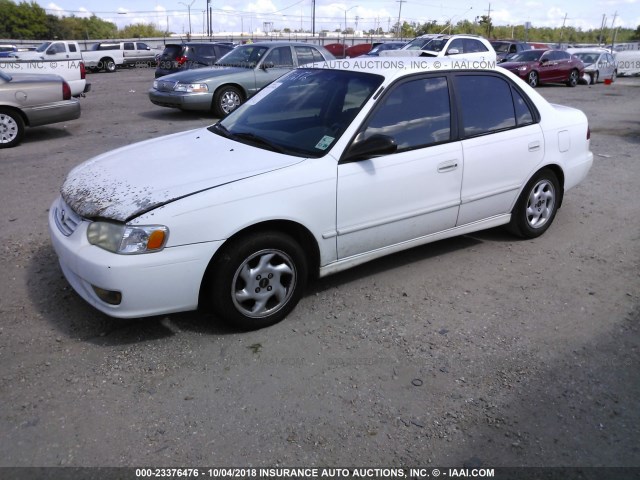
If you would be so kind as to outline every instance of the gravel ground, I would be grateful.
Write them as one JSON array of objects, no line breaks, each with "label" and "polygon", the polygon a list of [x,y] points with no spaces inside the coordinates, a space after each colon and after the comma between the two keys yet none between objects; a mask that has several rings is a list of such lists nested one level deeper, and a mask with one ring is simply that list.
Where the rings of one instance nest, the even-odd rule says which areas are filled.
[{"label": "gravel ground", "polygon": [[86,159],[110,149],[144,139],[212,123],[213,118],[156,107],[146,99],[153,71],[135,69],[88,76],[94,88],[82,101],[82,117],[77,121],[29,130],[22,146],[0,152],[0,268],[4,273],[0,281],[0,466],[487,466],[640,466],[640,340],[639,215],[640,78],[623,78],[609,86],[543,86],[538,91],[551,101],[578,107],[589,115],[595,161],[587,181],[568,193],[552,227],[542,238],[522,242],[497,229],[444,241],[397,254],[314,283],[295,311],[284,321],[268,329],[243,334],[225,329],[212,317],[194,312],[139,320],[114,320],[89,307],[73,292],[61,274],[47,236],[47,210],[69,169]]}]

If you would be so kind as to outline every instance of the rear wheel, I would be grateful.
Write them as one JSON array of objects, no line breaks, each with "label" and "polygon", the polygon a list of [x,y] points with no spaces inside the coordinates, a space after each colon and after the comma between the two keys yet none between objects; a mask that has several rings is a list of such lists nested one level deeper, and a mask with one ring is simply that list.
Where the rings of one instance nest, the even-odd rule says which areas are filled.
[{"label": "rear wheel", "polygon": [[0,148],[10,148],[19,144],[23,137],[25,127],[24,122],[19,113],[11,110],[4,109],[0,109]]},{"label": "rear wheel", "polygon": [[612,74],[611,81],[613,84],[617,78],[617,71],[613,70],[615,71]]},{"label": "rear wheel", "polygon": [[566,83],[566,85],[570,87],[574,87],[577,86],[579,79],[579,74],[578,70],[574,69],[570,73],[569,77]]},{"label": "rear wheel", "polygon": [[541,235],[549,228],[555,217],[561,197],[559,182],[554,172],[548,169],[543,169],[535,175],[527,184],[521,194],[512,212],[512,217],[508,227],[511,232],[524,238],[535,238]]},{"label": "rear wheel", "polygon": [[116,71],[116,64],[114,60],[110,58],[105,58],[101,60],[101,63],[103,67],[106,72],[112,73]]},{"label": "rear wheel", "polygon": [[592,82],[594,85],[598,83],[599,77],[599,73],[600,72],[596,71],[593,76],[592,78]]},{"label": "rear wheel", "polygon": [[239,107],[243,102],[243,95],[236,87],[230,86],[223,86],[214,94],[213,106],[214,114],[220,118],[223,118]]},{"label": "rear wheel", "polygon": [[530,86],[534,88],[538,86],[539,80],[538,74],[536,71],[532,71],[528,74],[527,79],[527,81]]},{"label": "rear wheel", "polygon": [[239,238],[224,248],[209,268],[210,281],[205,292],[215,313],[230,324],[245,330],[259,329],[274,324],[285,318],[293,309],[301,298],[307,282],[307,259],[301,246],[292,237],[279,232],[269,231]]}]

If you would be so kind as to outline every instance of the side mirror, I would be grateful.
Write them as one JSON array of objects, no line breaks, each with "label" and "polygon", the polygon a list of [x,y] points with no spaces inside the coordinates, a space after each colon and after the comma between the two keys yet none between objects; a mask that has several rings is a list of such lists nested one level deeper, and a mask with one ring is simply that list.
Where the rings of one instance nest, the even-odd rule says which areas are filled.
[{"label": "side mirror", "polygon": [[364,140],[360,141],[354,141],[343,156],[341,161],[344,163],[368,159],[379,156],[392,154],[397,151],[397,142],[391,137],[386,135],[376,134]]},{"label": "side mirror", "polygon": [[549,62],[549,59],[547,58],[542,58],[540,61],[541,64],[544,64]]},{"label": "side mirror", "polygon": [[274,66],[275,66],[273,62],[263,62],[260,67],[261,69],[266,70],[270,68],[274,68]]},{"label": "side mirror", "polygon": [[455,48],[450,48],[447,53],[449,55],[455,55],[460,53],[459,49]]}]

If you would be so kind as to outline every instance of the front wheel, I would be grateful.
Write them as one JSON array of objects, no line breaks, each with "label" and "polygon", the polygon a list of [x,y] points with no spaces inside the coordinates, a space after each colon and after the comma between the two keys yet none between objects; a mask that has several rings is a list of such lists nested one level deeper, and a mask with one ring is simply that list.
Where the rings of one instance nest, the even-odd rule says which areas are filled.
[{"label": "front wheel", "polygon": [[527,79],[527,81],[530,86],[534,88],[538,86],[539,80],[537,72],[533,71],[532,71],[528,74]]},{"label": "front wheel", "polygon": [[110,58],[105,58],[101,60],[101,62],[105,71],[109,73],[112,73],[116,71],[116,64],[114,60]]},{"label": "front wheel", "polygon": [[10,110],[0,109],[0,148],[10,148],[18,145],[21,141],[24,135],[25,124],[20,114],[15,111]]},{"label": "front wheel", "polygon": [[523,238],[535,238],[541,235],[549,228],[555,217],[561,197],[559,182],[554,172],[548,169],[543,169],[535,175],[527,184],[521,194],[512,212],[512,217],[508,227],[511,232]]},{"label": "front wheel", "polygon": [[285,318],[294,308],[303,294],[307,280],[307,259],[301,246],[290,236],[282,233],[269,231],[242,237],[225,247],[209,268],[210,282],[205,293],[214,312],[224,320],[244,330],[259,329],[276,323]]},{"label": "front wheel", "polygon": [[567,86],[571,87],[575,87],[578,85],[579,79],[579,74],[578,70],[573,69],[570,73],[569,77],[566,83]]},{"label": "front wheel", "polygon": [[235,87],[231,86],[223,86],[218,90],[214,96],[213,105],[214,114],[220,118],[223,118],[239,107],[243,101],[242,93]]}]

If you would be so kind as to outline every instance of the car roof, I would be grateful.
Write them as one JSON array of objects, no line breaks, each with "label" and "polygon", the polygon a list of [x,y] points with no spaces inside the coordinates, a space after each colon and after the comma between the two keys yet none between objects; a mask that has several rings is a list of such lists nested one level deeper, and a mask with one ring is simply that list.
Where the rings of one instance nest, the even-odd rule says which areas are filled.
[{"label": "car roof", "polygon": [[279,41],[262,41],[260,42],[255,42],[248,44],[240,45],[243,46],[264,46],[268,47],[279,46],[310,46],[319,47],[318,45],[304,42]]},{"label": "car roof", "polygon": [[306,65],[298,68],[317,68],[365,72],[380,75],[388,79],[399,78],[416,73],[435,72],[442,72],[464,70],[491,71],[503,71],[491,61],[484,61],[477,58],[468,58],[463,55],[457,55],[453,57],[426,57],[386,56],[379,60],[375,60],[370,57],[357,57],[350,59],[329,60]]}]

